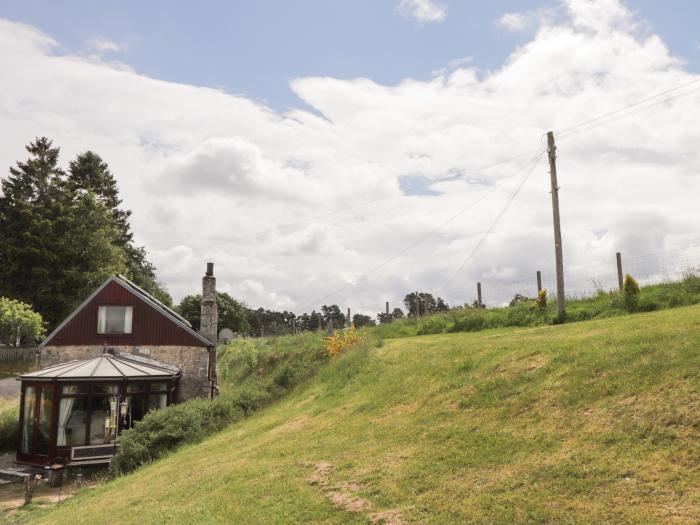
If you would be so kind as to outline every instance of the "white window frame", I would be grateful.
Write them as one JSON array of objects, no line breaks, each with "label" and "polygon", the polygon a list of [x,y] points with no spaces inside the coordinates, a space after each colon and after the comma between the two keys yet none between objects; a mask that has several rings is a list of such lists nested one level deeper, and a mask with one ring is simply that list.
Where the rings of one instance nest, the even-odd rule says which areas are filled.
[{"label": "white window frame", "polygon": [[[98,312],[97,333],[101,335],[128,335],[132,333],[133,323],[133,306],[121,305],[102,305],[98,307]],[[107,324],[107,308],[124,308],[124,332],[106,332]]]}]

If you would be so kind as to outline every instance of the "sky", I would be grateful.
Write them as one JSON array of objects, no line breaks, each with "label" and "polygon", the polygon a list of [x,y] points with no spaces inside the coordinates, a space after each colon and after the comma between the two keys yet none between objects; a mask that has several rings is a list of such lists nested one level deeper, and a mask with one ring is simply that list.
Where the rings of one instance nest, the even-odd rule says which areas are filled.
[{"label": "sky", "polygon": [[[700,35],[695,26],[700,7],[693,1],[609,0],[507,0],[492,2],[402,0],[306,1],[298,2],[9,2],[0,4],[0,167],[25,159],[24,145],[37,136],[50,136],[61,149],[63,165],[87,148],[99,152],[116,176],[138,241],[146,246],[161,279],[176,299],[197,292],[206,261],[215,261],[219,287],[252,306],[301,311],[332,303],[370,313],[381,311],[387,299],[395,306],[411,290],[433,291],[455,305],[473,299],[476,280],[494,297],[509,295],[541,269],[550,288],[553,258],[549,178],[542,134],[556,130],[566,278],[575,288],[614,269],[614,253],[619,250],[642,267],[641,257],[690,245],[697,239],[699,104]],[[566,133],[570,127],[669,90],[668,95]]]}]

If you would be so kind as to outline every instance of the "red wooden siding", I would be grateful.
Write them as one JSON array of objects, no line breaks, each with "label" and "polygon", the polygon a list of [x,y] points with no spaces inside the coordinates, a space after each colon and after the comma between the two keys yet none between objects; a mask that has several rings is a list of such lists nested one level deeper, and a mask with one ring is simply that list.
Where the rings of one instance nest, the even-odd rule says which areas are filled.
[{"label": "red wooden siding", "polygon": [[[134,293],[115,282],[111,282],[102,290],[46,344],[55,346],[82,345],[131,346],[196,346],[207,347],[205,343],[201,341],[164,314],[147,303]],[[97,324],[98,308],[103,305],[133,306],[132,334],[105,335],[97,333]]]}]

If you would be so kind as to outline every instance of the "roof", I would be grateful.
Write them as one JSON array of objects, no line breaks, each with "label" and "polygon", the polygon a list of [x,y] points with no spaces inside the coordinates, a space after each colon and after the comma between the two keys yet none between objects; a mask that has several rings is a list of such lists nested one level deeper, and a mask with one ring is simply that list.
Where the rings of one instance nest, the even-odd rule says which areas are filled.
[{"label": "roof", "polygon": [[208,346],[212,346],[214,344],[205,337],[193,329],[191,323],[158,300],[150,294],[123,276],[117,275],[108,278],[87,298],[60,324],[46,337],[38,347],[43,348],[57,334],[108,285],[113,282],[121,286],[167,318],[178,325],[201,342]]},{"label": "roof", "polygon": [[169,379],[177,376],[181,373],[179,367],[152,360],[124,354],[104,353],[98,356],[83,360],[75,360],[48,367],[41,370],[20,376],[20,380],[84,380]]}]

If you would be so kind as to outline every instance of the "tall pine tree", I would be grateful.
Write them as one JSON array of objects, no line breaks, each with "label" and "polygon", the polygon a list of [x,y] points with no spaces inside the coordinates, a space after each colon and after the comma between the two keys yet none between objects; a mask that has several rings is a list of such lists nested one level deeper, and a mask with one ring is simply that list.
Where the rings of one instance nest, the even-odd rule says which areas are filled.
[{"label": "tall pine tree", "polygon": [[147,254],[144,247],[135,245],[129,222],[131,211],[120,208],[123,201],[120,197],[116,181],[108,166],[98,154],[91,151],[87,151],[78,155],[75,160],[70,162],[68,174],[68,184],[72,193],[93,192],[98,200],[111,212],[118,229],[118,245],[123,251],[128,269],[126,275],[141,287],[166,304],[172,307],[172,299],[165,288],[159,283],[157,279],[155,266],[147,260]]},{"label": "tall pine tree", "polygon": [[120,273],[128,275],[147,288],[152,284],[150,291],[162,291],[167,301],[167,292],[156,282],[154,267],[147,262],[144,249],[134,246],[128,222],[129,212],[119,209],[120,203],[116,183],[103,162],[94,154],[80,156],[71,165],[71,172],[67,175],[58,165],[59,150],[48,138],[38,138],[27,147],[30,159],[11,168],[9,176],[1,182],[0,213],[0,295],[14,298],[30,304],[43,315],[50,328],[56,325],[87,295],[108,276]]}]

